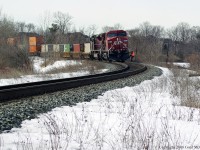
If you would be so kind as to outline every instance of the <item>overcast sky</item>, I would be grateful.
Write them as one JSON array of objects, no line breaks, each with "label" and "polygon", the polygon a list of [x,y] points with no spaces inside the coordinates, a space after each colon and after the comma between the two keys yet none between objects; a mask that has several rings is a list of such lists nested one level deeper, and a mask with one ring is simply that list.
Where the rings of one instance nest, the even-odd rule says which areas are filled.
[{"label": "overcast sky", "polygon": [[166,28],[170,27],[175,26],[180,22],[186,22],[193,26],[200,26],[200,0],[0,0],[0,7],[2,12],[10,16],[16,21],[24,21],[27,23],[33,23],[39,25],[41,16],[48,11],[53,13],[54,12],[60,11],[64,13],[68,13],[73,17],[72,21],[77,28],[85,26],[86,27],[93,24],[97,25],[100,30],[102,26],[106,25],[111,26],[119,22],[125,29],[130,29],[138,26],[145,21],[149,21],[153,25],[160,25]]}]

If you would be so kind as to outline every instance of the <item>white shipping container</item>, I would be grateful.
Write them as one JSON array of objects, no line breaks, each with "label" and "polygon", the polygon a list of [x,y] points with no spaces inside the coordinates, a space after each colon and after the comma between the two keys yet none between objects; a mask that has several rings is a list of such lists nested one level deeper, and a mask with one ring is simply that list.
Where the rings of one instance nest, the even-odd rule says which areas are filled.
[{"label": "white shipping container", "polygon": [[42,44],[41,47],[41,52],[43,53],[48,52],[48,45],[46,44]]},{"label": "white shipping container", "polygon": [[59,52],[59,44],[53,44],[53,52]]},{"label": "white shipping container", "polygon": [[85,52],[84,50],[85,53],[90,53],[91,51],[90,47],[90,43],[86,43],[84,44],[85,48]]}]

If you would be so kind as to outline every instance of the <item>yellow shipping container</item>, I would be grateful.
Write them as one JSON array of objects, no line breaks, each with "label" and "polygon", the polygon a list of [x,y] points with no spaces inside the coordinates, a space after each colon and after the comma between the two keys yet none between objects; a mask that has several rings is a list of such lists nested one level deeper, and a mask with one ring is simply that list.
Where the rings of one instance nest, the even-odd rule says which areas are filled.
[{"label": "yellow shipping container", "polygon": [[37,44],[37,40],[36,37],[29,37],[29,45],[32,46],[36,45]]}]

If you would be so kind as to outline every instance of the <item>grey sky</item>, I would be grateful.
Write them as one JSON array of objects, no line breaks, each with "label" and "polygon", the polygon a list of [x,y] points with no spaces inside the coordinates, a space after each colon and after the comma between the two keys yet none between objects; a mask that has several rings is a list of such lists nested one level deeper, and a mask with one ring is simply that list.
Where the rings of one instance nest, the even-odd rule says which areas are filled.
[{"label": "grey sky", "polygon": [[88,25],[95,24],[99,28],[105,25],[111,26],[119,22],[125,29],[129,29],[133,28],[137,26],[141,23],[147,21],[154,25],[160,25],[168,28],[176,25],[180,22],[186,22],[193,26],[200,26],[200,0],[50,0],[1,0],[0,7],[4,13],[12,17],[16,21],[24,21],[27,23],[31,22],[35,24],[40,24],[40,16],[46,11],[53,12],[60,11],[65,13],[69,13],[73,18],[72,20],[77,28],[83,26],[87,27]]}]

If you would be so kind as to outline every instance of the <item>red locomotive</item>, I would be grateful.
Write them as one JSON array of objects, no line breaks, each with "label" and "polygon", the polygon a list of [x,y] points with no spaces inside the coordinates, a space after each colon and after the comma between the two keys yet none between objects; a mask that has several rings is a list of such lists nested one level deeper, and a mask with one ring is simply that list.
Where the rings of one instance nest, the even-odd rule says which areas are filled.
[{"label": "red locomotive", "polygon": [[104,33],[97,35],[92,36],[91,41],[91,52],[90,56],[93,60],[95,57],[99,59],[99,60],[103,60],[102,59],[111,61],[113,60],[120,61],[124,61],[128,59],[129,58],[128,43],[128,39],[126,31],[122,30],[113,30],[106,33]]}]

